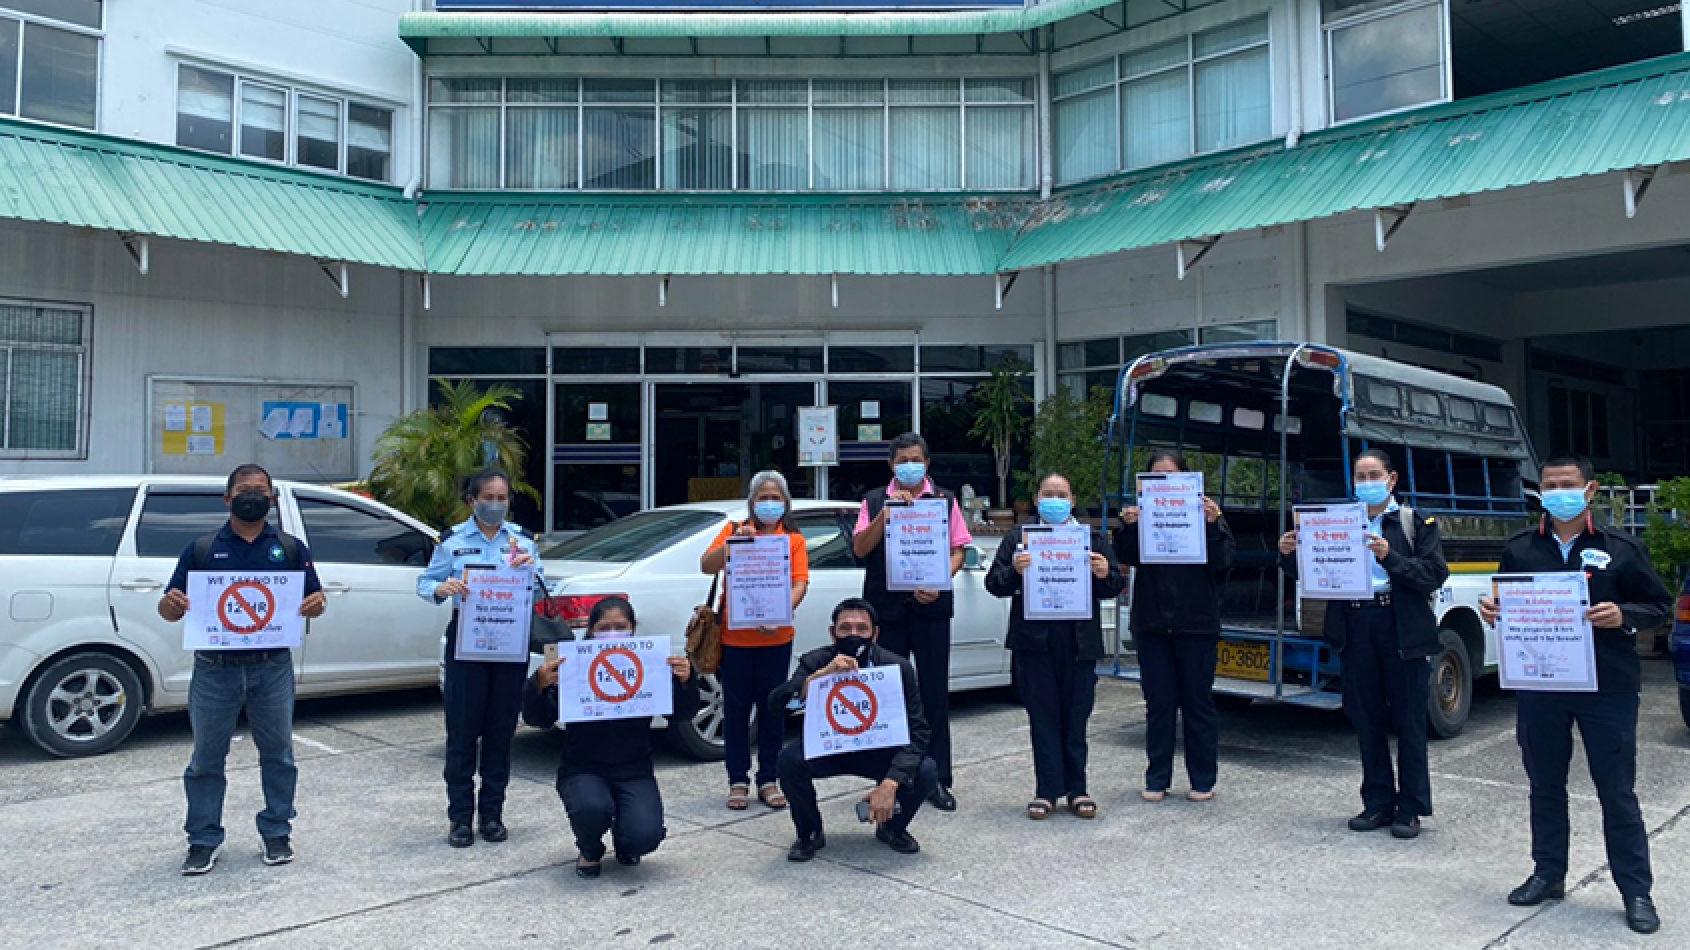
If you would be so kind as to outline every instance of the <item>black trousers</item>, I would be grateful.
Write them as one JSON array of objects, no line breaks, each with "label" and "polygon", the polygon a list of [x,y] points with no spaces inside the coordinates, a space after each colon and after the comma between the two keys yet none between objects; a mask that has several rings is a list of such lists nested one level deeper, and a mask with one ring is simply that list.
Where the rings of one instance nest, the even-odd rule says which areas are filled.
[{"label": "black trousers", "polygon": [[1517,695],[1517,736],[1530,782],[1530,815],[1535,873],[1550,880],[1562,880],[1567,873],[1569,836],[1567,781],[1573,746],[1572,729],[1576,723],[1584,745],[1589,771],[1599,797],[1608,861],[1619,892],[1626,898],[1649,896],[1652,886],[1647,831],[1635,792],[1639,695],[1635,693],[1563,693],[1520,691]]},{"label": "black trousers", "polygon": [[[1341,653],[1344,707],[1356,727],[1363,772],[1361,796],[1368,812],[1391,810],[1402,820],[1432,814],[1428,753],[1429,660],[1423,656],[1405,660],[1401,655],[1394,614],[1390,608],[1350,608],[1347,617],[1347,638]],[[1397,737],[1396,769],[1393,773],[1389,735],[1394,727]]]},{"label": "black trousers", "polygon": [[[525,663],[460,662],[453,658],[457,618],[448,625],[444,683],[444,704],[446,731],[446,759],[443,773],[448,795],[448,818],[451,823],[472,824],[478,811],[481,821],[500,820],[510,776],[512,741],[521,706],[527,671]],[[477,773],[482,778],[478,803],[475,782]]]},{"label": "black trousers", "polygon": [[1146,704],[1146,750],[1148,761],[1144,788],[1153,791],[1165,791],[1171,786],[1176,742],[1176,718],[1183,719],[1184,750],[1186,769],[1192,791],[1212,792],[1218,777],[1218,727],[1213,691],[1219,637],[1215,635],[1183,634],[1143,634],[1134,636],[1141,669],[1140,685]]},{"label": "black trousers", "polygon": [[1015,651],[1012,655],[1012,674],[1028,716],[1035,777],[1035,797],[1055,802],[1064,796],[1071,798],[1087,795],[1087,726],[1095,701],[1097,675],[1095,662],[1079,659],[1072,629],[1051,632],[1047,640],[1048,652]]},{"label": "black trousers", "polygon": [[[823,826],[814,779],[852,775],[878,782],[884,779],[896,749],[883,749],[846,753],[805,760],[802,739],[788,744],[781,752],[778,762],[781,788],[789,802],[789,808],[796,832],[801,839],[822,831]],[[915,783],[899,787],[897,799],[900,810],[886,825],[894,832],[906,829],[923,803],[932,793],[938,782],[935,764],[931,758],[923,758]]]},{"label": "black trousers", "polygon": [[610,831],[615,854],[625,857],[638,857],[654,852],[666,835],[661,797],[655,778],[650,776],[621,779],[588,772],[559,777],[557,787],[569,819],[579,853],[589,861],[601,859],[606,851],[602,837]]},{"label": "black trousers", "polygon": [[953,783],[949,679],[951,644],[951,619],[914,618],[906,617],[883,628],[877,641],[880,645],[911,660],[916,670],[923,714],[930,728],[930,740],[927,755],[936,764],[939,784],[949,788]]}]

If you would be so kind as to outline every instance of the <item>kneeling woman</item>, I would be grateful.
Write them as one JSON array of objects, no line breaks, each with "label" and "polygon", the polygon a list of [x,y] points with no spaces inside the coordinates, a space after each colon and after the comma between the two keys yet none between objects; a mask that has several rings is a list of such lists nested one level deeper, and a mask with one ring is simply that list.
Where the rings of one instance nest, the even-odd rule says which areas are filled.
[{"label": "kneeling woman", "polygon": [[[642,856],[654,852],[665,836],[660,792],[654,776],[650,719],[644,717],[567,724],[556,785],[571,824],[579,852],[575,873],[584,878],[598,878],[605,849],[603,836],[610,831],[616,859],[624,865],[638,865]],[[558,722],[558,659],[545,662],[528,680],[524,693],[523,718],[531,727],[550,728]],[[631,638],[636,630],[633,607],[623,598],[609,598],[599,601],[590,612],[587,639]],[[674,716],[689,720],[697,705],[697,693],[690,687],[691,669],[686,657],[668,658],[675,678]]]}]

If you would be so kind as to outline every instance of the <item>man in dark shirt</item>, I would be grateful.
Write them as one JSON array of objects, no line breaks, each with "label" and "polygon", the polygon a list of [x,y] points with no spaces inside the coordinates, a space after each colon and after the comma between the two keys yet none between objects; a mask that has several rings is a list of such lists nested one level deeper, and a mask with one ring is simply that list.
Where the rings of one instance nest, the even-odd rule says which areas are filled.
[{"label": "man in dark shirt", "polygon": [[[243,707],[259,758],[266,808],[257,815],[257,828],[263,840],[262,859],[268,866],[288,863],[295,857],[290,840],[297,772],[292,750],[294,683],[291,649],[273,649],[197,651],[190,685],[189,712],[195,747],[183,780],[188,806],[185,828],[190,849],[181,870],[184,875],[201,875],[213,869],[226,836],[221,821],[226,788],[225,759]],[[267,523],[276,492],[266,470],[248,463],[235,469],[228,479],[224,499],[231,512],[228,522],[215,534],[195,541],[182,554],[157,610],[161,617],[174,624],[189,612],[188,576],[191,571],[302,571],[305,579],[300,614],[308,619],[322,615],[326,603],[306,546]]]},{"label": "man in dark shirt", "polygon": [[[1517,737],[1530,783],[1533,874],[1507,897],[1512,905],[1531,906],[1564,896],[1569,840],[1567,784],[1574,723],[1578,726],[1601,805],[1608,862],[1623,900],[1628,926],[1640,933],[1653,933],[1660,925],[1650,894],[1652,885],[1647,834],[1635,792],[1637,728],[1642,674],[1634,640],[1639,630],[1652,628],[1669,618],[1673,600],[1655,572],[1643,546],[1625,533],[1599,528],[1587,509],[1598,488],[1588,459],[1566,455],[1543,463],[1539,487],[1546,514],[1539,527],[1518,533],[1507,541],[1498,567],[1501,573],[1584,572],[1592,605],[1587,614],[1595,635],[1597,692],[1519,691],[1517,698]],[[1493,625],[1501,615],[1496,600],[1487,596],[1479,602],[1486,621]]]},{"label": "man in dark shirt", "polygon": [[915,671],[907,659],[877,644],[879,630],[874,607],[861,598],[847,598],[834,608],[830,629],[833,643],[800,656],[794,676],[770,694],[766,713],[783,717],[804,707],[811,679],[879,666],[899,667],[910,741],[905,746],[840,753],[806,760],[803,738],[786,745],[778,759],[780,785],[788,800],[798,839],[787,853],[790,861],[809,861],[826,843],[813,780],[851,774],[878,782],[866,801],[869,820],[877,824],[876,839],[902,854],[915,854],[921,848],[907,830],[913,817],[938,784],[937,766],[927,754],[930,731],[923,712]]}]

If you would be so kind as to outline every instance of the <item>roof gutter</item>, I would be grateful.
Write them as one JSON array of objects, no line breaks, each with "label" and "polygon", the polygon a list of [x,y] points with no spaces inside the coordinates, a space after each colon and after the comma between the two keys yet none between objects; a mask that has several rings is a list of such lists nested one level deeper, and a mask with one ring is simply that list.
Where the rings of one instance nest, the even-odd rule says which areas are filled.
[{"label": "roof gutter", "polygon": [[[411,174],[403,190],[405,200],[415,200],[422,184],[424,159],[423,150],[425,141],[424,118],[424,69],[422,56],[418,55],[414,60],[412,73],[411,120],[412,129],[410,152]],[[412,0],[413,12],[424,12],[427,0]]]}]

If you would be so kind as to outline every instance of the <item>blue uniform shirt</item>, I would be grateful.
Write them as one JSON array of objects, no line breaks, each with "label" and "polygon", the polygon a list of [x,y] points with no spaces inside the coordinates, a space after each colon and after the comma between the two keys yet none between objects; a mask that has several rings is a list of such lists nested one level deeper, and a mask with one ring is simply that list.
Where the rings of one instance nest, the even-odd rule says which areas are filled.
[{"label": "blue uniform shirt", "polygon": [[[1390,579],[1383,565],[1377,558],[1373,558],[1370,551],[1370,572],[1374,593],[1386,593],[1391,590]],[[1371,534],[1382,537],[1384,520],[1400,510],[1400,506],[1393,496],[1388,502],[1387,506],[1379,515],[1370,519],[1369,530]]]},{"label": "blue uniform shirt", "polygon": [[[196,541],[189,544],[180,557],[166,589],[187,592],[188,574],[192,570],[273,571],[286,567],[286,553],[280,541],[280,533],[267,521],[258,536],[250,543],[236,533],[226,521],[216,535],[207,553],[207,563],[199,565],[194,564]],[[300,549],[300,560],[304,574],[304,597],[323,590],[306,544],[296,539]],[[245,651],[217,651],[224,653]]]},{"label": "blue uniform shirt", "polygon": [[447,578],[462,577],[465,566],[476,565],[504,566],[509,564],[512,548],[525,552],[533,559],[532,569],[542,587],[545,579],[535,542],[523,534],[517,525],[506,521],[494,539],[489,540],[473,517],[451,529],[435,548],[430,563],[417,580],[417,594],[425,600],[436,602],[435,591]]}]

